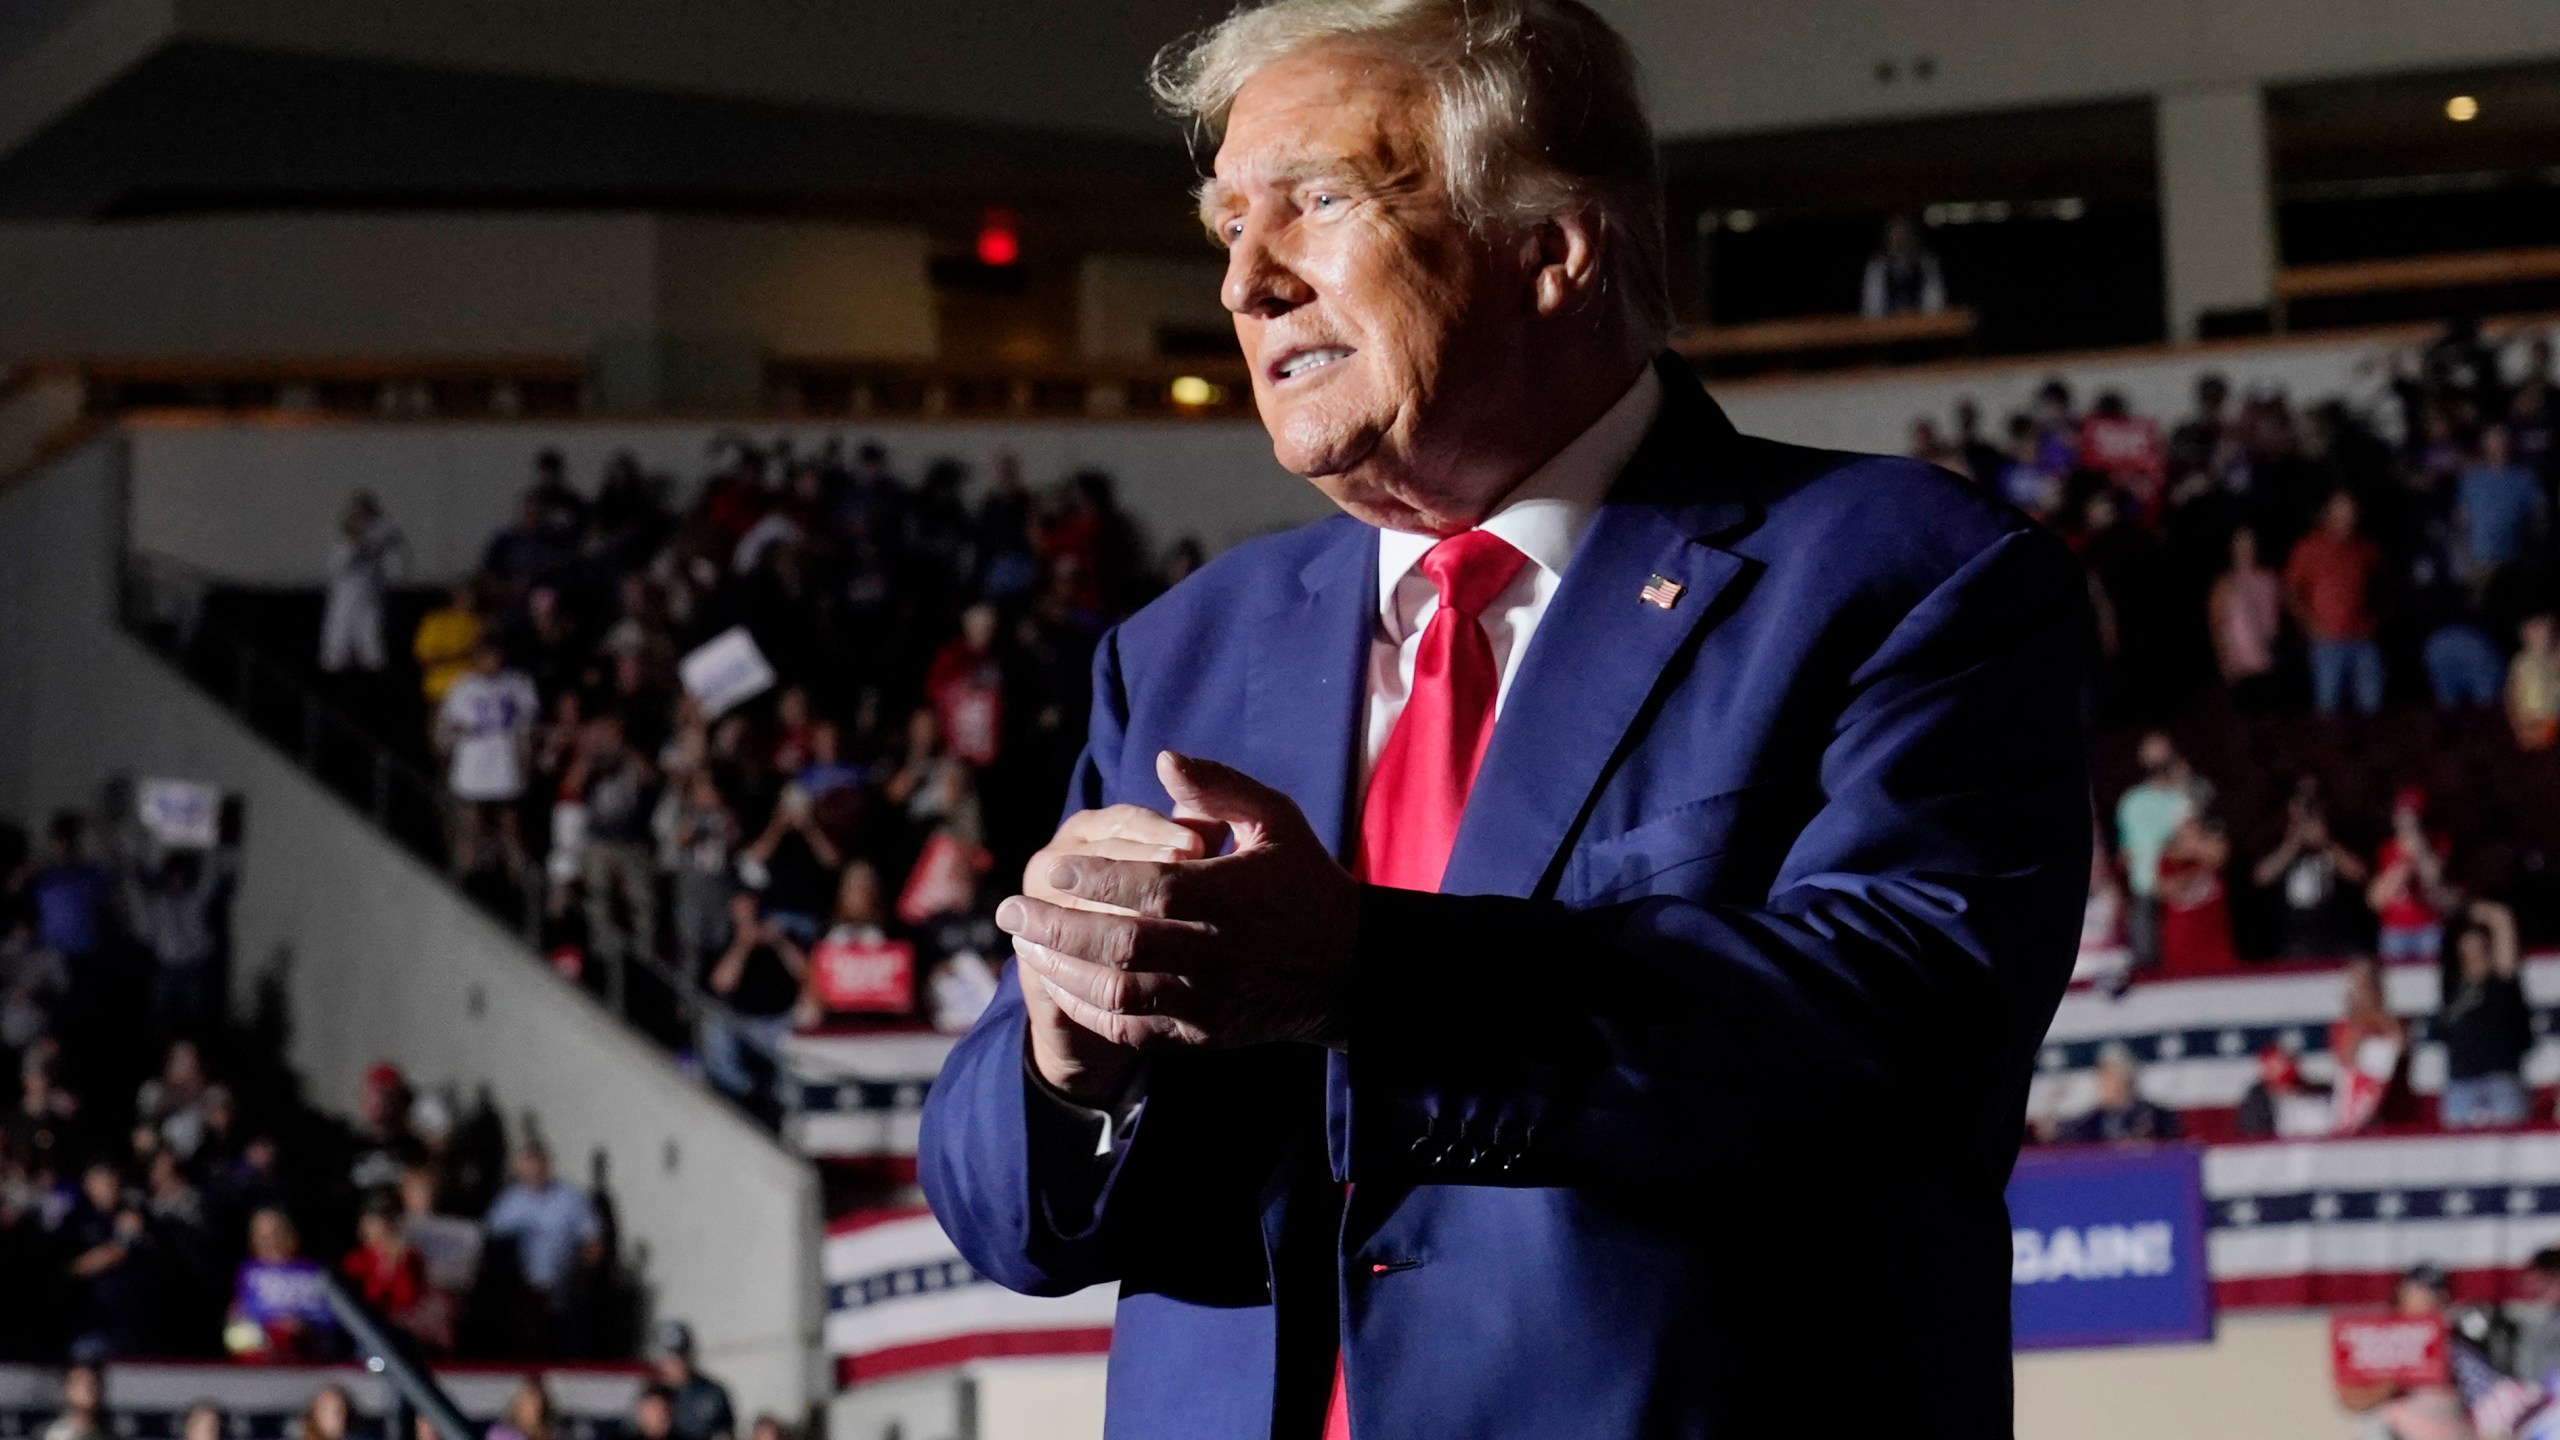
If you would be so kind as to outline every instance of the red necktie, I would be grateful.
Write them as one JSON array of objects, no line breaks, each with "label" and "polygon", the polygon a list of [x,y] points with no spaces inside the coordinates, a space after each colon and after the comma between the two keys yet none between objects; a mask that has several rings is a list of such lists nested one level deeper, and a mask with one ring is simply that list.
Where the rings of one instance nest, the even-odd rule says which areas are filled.
[{"label": "red necktie", "polygon": [[1359,872],[1369,883],[1422,891],[1437,891],[1458,831],[1466,800],[1491,735],[1500,674],[1480,613],[1512,583],[1527,557],[1490,532],[1475,530],[1444,539],[1423,556],[1418,567],[1437,589],[1440,603],[1420,637],[1410,692],[1372,771],[1361,816]]},{"label": "red necktie", "polygon": [[[1480,613],[1512,583],[1527,557],[1495,535],[1477,529],[1442,540],[1423,556],[1418,566],[1438,590],[1439,606],[1423,630],[1415,661],[1411,690],[1372,771],[1362,810],[1358,872],[1367,883],[1424,891],[1439,890],[1471,787],[1491,737],[1501,675]],[[1339,1351],[1322,1440],[1351,1440],[1343,1367]]]}]

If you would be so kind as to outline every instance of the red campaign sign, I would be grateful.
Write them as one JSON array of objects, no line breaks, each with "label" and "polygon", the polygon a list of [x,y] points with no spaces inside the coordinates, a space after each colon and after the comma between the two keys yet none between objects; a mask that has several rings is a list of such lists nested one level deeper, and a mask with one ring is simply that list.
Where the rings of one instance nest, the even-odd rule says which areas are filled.
[{"label": "red campaign sign", "polygon": [[2333,1376],[2340,1390],[2377,1386],[2407,1386],[2447,1384],[2450,1377],[2445,1325],[2441,1317],[2335,1316],[2331,1324]]},{"label": "red campaign sign", "polygon": [[842,939],[831,936],[821,940],[812,953],[818,999],[830,1011],[905,1013],[914,1007],[914,947],[907,942]]},{"label": "red campaign sign", "polygon": [[974,901],[978,876],[991,865],[991,857],[981,848],[962,844],[946,831],[937,831],[927,842],[900,895],[895,913],[908,926],[920,926],[939,915],[967,909]]}]

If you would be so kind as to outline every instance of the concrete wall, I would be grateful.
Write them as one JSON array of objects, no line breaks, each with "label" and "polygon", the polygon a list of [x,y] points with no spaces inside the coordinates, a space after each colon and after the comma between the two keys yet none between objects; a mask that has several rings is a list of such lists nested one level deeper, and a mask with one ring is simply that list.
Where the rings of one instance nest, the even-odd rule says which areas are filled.
[{"label": "concrete wall", "polygon": [[[1036,483],[1091,464],[1118,476],[1123,502],[1161,541],[1192,533],[1217,546],[1328,513],[1320,493],[1278,468],[1255,421],[1090,422],[1064,421],[713,425],[700,422],[321,423],[136,425],[136,536],[144,547],[253,584],[317,584],[337,513],[352,487],[371,487],[411,538],[422,579],[455,577],[474,565],[488,536],[512,518],[535,451],[554,446],[566,454],[574,482],[592,486],[607,456],[621,447],[688,484],[704,470],[707,443],[722,432],[791,438],[805,451],[832,437],[879,439],[910,477],[934,456],[957,455],[983,474],[997,453],[1016,453]],[[2241,386],[2279,385],[2298,399],[2379,396],[2393,340],[2366,336],[1980,363],[1720,384],[1713,391],[1744,431],[1791,441],[1854,450],[1900,452],[1916,415],[1946,420],[1958,396],[1976,396],[1993,430],[2051,374],[2064,374],[2087,400],[2103,389],[2122,389],[2138,411],[2169,419],[2186,412],[2195,376],[2211,367]]]},{"label": "concrete wall", "polygon": [[[2356,1418],[2338,1406],[2330,1387],[2326,1314],[2313,1311],[2225,1316],[2213,1344],[2024,1354],[2016,1359],[2016,1440],[2349,1440],[2359,1434]],[[922,1376],[863,1387],[839,1396],[829,1407],[830,1440],[1058,1440],[1101,1433],[1103,1361],[1097,1357],[979,1363],[959,1376]],[[961,1415],[975,1414],[977,1429],[965,1429]],[[1914,1409],[1925,1408],[1926,1396],[1913,1396]]]},{"label": "concrete wall", "polygon": [[972,1362],[956,1371],[923,1374],[856,1386],[837,1395],[827,1407],[827,1440],[1095,1440],[1103,1434],[1105,1363],[1099,1356],[1013,1358]]},{"label": "concrete wall", "polygon": [[115,506],[124,443],[111,435],[86,446],[0,496],[0,813],[26,816],[93,801],[101,781],[116,772],[214,782],[245,797],[247,837],[235,922],[242,984],[279,973],[291,1011],[290,1056],[320,1101],[350,1105],[366,1065],[392,1059],[425,1085],[488,1086],[511,1117],[531,1112],[573,1176],[596,1150],[606,1154],[627,1246],[663,1314],[694,1323],[709,1367],[732,1382],[742,1407],[795,1413],[812,1395],[820,1300],[817,1285],[818,1197],[814,1174],[538,961],[524,946],[116,628],[111,615]]},{"label": "concrete wall", "polygon": [[673,217],[659,222],[658,324],[672,335],[709,337],[736,336],[779,354],[929,356],[935,351],[934,313],[926,275],[929,245],[923,229]]},{"label": "concrete wall", "polygon": [[601,333],[652,322],[656,240],[646,217],[260,215],[96,225],[0,225],[0,345],[11,355],[271,356],[321,354],[581,355]]},{"label": "concrete wall", "polygon": [[2170,422],[2191,410],[2193,383],[2205,371],[2221,372],[2233,383],[2235,397],[2254,385],[2280,388],[2302,405],[2340,395],[2362,403],[2384,396],[2391,352],[2419,337],[2416,332],[2262,341],[1946,364],[1821,377],[1762,379],[1710,387],[1737,424],[1747,432],[1795,442],[1855,450],[1899,453],[1907,447],[1912,419],[1928,415],[1944,428],[1959,397],[1974,396],[1995,442],[2007,414],[2027,407],[2035,389],[2051,376],[2066,379],[2084,406],[2103,390],[2122,391],[2134,411]]},{"label": "concrete wall", "polygon": [[1197,533],[1215,547],[1328,512],[1322,496],[1273,462],[1267,435],[1254,422],[1029,422],[723,425],[697,422],[625,422],[136,426],[135,535],[144,548],[253,584],[316,584],[338,510],[358,484],[374,490],[411,540],[421,579],[455,577],[476,565],[488,537],[514,517],[534,453],[547,446],[563,450],[573,482],[592,489],[608,455],[625,447],[689,487],[705,471],[708,443],[725,432],[792,440],[805,453],[832,437],[879,440],[910,480],[936,456],[958,456],[984,475],[997,453],[1016,454],[1033,483],[1045,483],[1094,465],[1116,475],[1124,504],[1161,540]]},{"label": "concrete wall", "polygon": [[2274,1440],[2349,1440],[2360,1433],[2358,1419],[2339,1407],[2331,1387],[2326,1313],[2272,1312],[2223,1317],[2215,1343],[2203,1346],[2149,1347],[2030,1354],[2016,1359],[2016,1440]]},{"label": "concrete wall", "polygon": [[58,355],[175,358],[286,356],[584,356],[608,338],[640,334],[733,341],[784,354],[927,356],[935,349],[924,234],[920,229],[664,218],[640,214],[303,214],[277,213],[86,225],[0,223],[0,361]]},{"label": "concrete wall", "polygon": [[1148,359],[1158,355],[1159,330],[1168,325],[1214,332],[1230,329],[1231,321],[1218,296],[1226,266],[1216,255],[1184,258],[1099,253],[1083,260],[1078,275],[1078,343],[1084,358],[1117,360]]},{"label": "concrete wall", "polygon": [[2265,308],[2272,301],[2277,252],[2264,98],[2254,84],[2163,93],[2155,107],[2168,335],[2188,341],[2197,337],[2200,318],[2212,312]]}]

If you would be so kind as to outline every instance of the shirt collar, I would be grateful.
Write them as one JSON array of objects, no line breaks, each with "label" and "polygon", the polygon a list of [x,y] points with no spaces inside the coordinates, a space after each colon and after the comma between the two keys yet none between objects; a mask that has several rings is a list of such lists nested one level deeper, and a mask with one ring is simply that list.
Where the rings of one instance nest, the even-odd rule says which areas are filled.
[{"label": "shirt collar", "polygon": [[[1637,451],[1660,411],[1662,383],[1650,364],[1600,418],[1524,480],[1479,527],[1500,537],[1549,574],[1559,578],[1608,491]],[[1392,626],[1396,617],[1395,593],[1402,580],[1443,536],[1381,528],[1379,532],[1379,610]]]}]

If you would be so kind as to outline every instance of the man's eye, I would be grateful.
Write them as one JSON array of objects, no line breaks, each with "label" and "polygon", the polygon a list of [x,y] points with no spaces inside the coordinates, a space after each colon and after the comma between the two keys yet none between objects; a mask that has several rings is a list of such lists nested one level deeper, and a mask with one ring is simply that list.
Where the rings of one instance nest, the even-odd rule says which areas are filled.
[{"label": "man's eye", "polygon": [[1334,205],[1338,197],[1329,192],[1319,192],[1311,197],[1311,207],[1320,210],[1329,208]]}]

